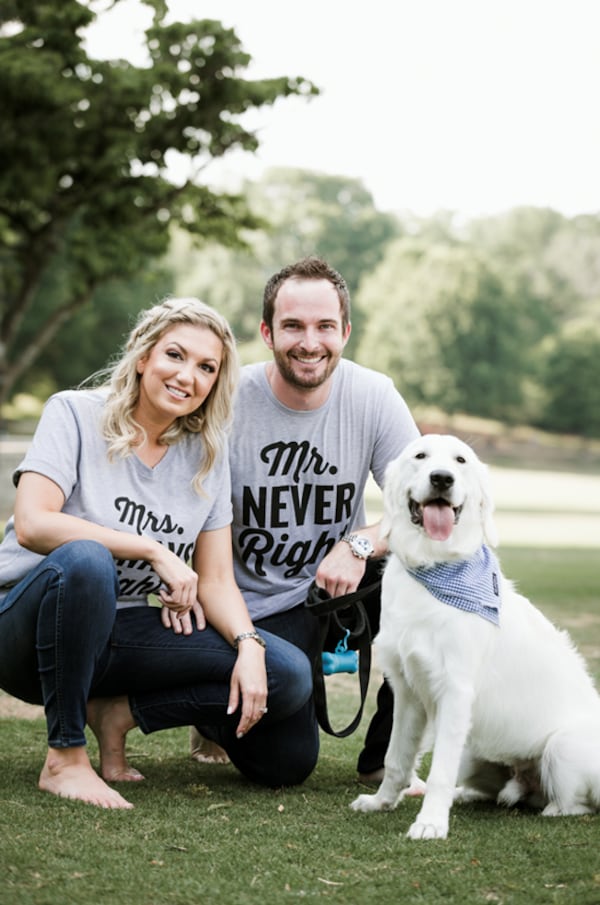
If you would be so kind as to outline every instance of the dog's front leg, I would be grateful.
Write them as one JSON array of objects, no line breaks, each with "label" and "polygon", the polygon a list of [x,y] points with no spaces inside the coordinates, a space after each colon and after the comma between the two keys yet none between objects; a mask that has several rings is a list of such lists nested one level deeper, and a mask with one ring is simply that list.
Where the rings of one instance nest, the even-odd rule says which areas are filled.
[{"label": "dog's front leg", "polygon": [[421,703],[411,691],[402,677],[395,677],[393,685],[394,701],[392,730],[384,764],[384,777],[376,793],[372,795],[363,794],[353,801],[351,806],[354,810],[366,812],[370,811],[389,810],[395,808],[412,779],[415,764],[426,725],[426,713]]},{"label": "dog's front leg", "polygon": [[461,757],[470,727],[471,720],[472,694],[470,689],[454,684],[451,688],[446,689],[437,704],[434,729],[434,744],[431,767],[427,780],[426,792],[420,812],[406,835],[412,839],[445,839],[448,833],[449,815],[454,795]]}]

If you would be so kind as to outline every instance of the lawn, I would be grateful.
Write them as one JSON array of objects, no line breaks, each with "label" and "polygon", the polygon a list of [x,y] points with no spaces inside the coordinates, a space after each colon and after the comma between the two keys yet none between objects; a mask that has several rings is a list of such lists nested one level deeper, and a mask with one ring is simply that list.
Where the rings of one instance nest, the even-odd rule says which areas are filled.
[{"label": "lawn", "polygon": [[[146,737],[136,731],[130,735],[130,758],[147,776],[146,782],[127,788],[134,811],[106,812],[37,792],[36,780],[44,755],[44,721],[4,718],[0,762],[1,902],[5,905],[190,905],[277,905],[304,900],[366,905],[386,905],[390,902],[469,905],[478,903],[588,905],[600,904],[600,816],[546,819],[526,809],[501,810],[485,803],[454,808],[448,841],[412,842],[404,838],[419,802],[403,802],[395,812],[368,815],[351,812],[348,805],[362,788],[355,779],[355,765],[380,677],[373,675],[367,713],[359,731],[345,741],[324,736],[318,769],[301,788],[271,791],[246,785],[231,767],[203,767],[188,759],[188,730],[174,730]],[[600,615],[598,605],[598,551],[571,549],[522,549],[507,547],[500,552],[505,570],[556,622],[569,629],[589,661],[596,678],[600,678]],[[355,712],[355,677],[334,678],[329,697],[332,720],[339,725]],[[89,746],[95,763],[95,744]]]}]

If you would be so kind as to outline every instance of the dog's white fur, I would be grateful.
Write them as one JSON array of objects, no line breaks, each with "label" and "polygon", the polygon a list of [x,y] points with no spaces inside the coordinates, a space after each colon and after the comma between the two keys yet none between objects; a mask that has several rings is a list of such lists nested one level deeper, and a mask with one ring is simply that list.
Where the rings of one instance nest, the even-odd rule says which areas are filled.
[{"label": "dog's white fur", "polygon": [[[375,795],[360,795],[350,806],[359,812],[393,809],[404,796],[427,731],[432,733],[432,760],[422,807],[407,835],[413,839],[446,839],[452,801],[491,798],[508,807],[522,800],[542,807],[545,816],[583,814],[600,810],[600,699],[582,659],[565,633],[558,630],[504,578],[500,578],[501,602],[499,627],[478,615],[441,603],[407,572],[407,568],[470,558],[483,544],[497,544],[486,468],[470,447],[453,436],[430,434],[413,441],[389,467],[385,479],[382,531],[389,539],[390,554],[383,578],[381,625],[376,641],[378,660],[394,691],[393,729],[386,757],[384,779]],[[448,539],[432,540],[419,522],[420,505],[436,495],[430,476],[437,471],[451,475],[446,495],[457,516]]]}]

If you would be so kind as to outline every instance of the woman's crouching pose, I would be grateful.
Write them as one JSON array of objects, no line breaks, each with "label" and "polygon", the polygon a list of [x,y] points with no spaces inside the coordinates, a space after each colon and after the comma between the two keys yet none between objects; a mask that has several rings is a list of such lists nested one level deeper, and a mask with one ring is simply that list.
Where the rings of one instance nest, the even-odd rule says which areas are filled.
[{"label": "woman's crouching pose", "polygon": [[[131,808],[131,804],[106,782],[144,779],[125,759],[125,735],[136,724],[144,732],[194,724],[221,746],[240,771],[252,781],[274,787],[302,782],[316,766],[318,738],[311,747],[295,730],[294,715],[311,696],[311,663],[294,644],[254,628],[233,576],[230,527],[231,511],[227,435],[237,371],[235,343],[226,320],[196,299],[170,299],[142,313],[119,361],[99,388],[60,392],[48,400],[28,453],[15,473],[16,503],[0,549],[0,688],[23,700],[45,705],[49,750],[38,782],[43,791],[109,808]],[[86,751],[86,721],[98,737],[102,778],[93,770]]]}]

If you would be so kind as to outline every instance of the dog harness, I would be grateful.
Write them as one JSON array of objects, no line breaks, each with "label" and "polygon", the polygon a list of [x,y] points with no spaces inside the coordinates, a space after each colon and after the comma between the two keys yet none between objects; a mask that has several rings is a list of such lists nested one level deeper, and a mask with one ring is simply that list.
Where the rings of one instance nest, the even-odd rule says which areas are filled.
[{"label": "dog harness", "polygon": [[498,561],[493,553],[486,545],[482,545],[475,555],[469,559],[454,563],[439,563],[429,567],[419,567],[407,570],[409,574],[423,585],[435,597],[442,602],[462,610],[476,614],[498,625],[499,621],[500,595],[500,569]]}]

